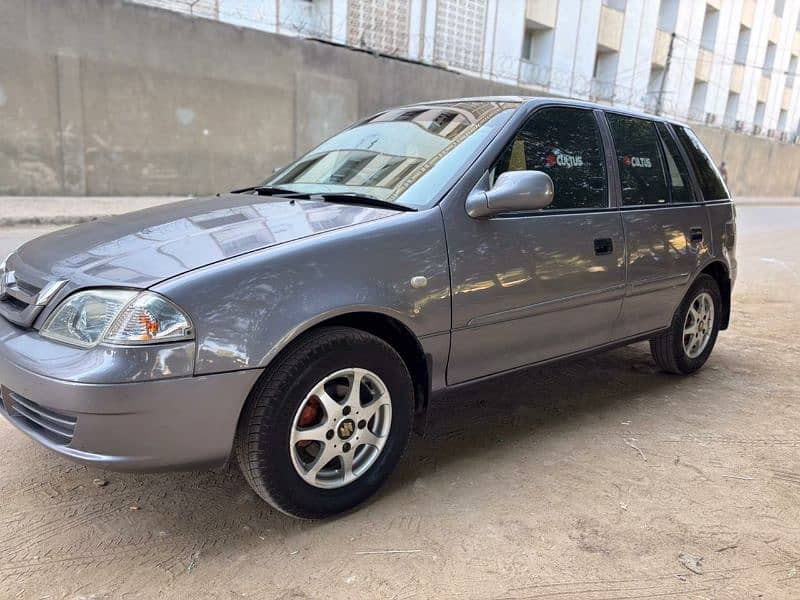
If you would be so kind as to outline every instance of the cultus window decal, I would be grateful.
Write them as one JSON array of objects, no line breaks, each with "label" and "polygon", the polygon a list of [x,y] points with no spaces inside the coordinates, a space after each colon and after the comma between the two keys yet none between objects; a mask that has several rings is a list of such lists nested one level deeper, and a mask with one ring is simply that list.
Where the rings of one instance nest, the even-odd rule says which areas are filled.
[{"label": "cultus window decal", "polygon": [[547,156],[546,161],[548,166],[558,166],[570,168],[575,167],[583,167],[583,162],[581,155],[569,154],[560,150],[556,149]]},{"label": "cultus window decal", "polygon": [[626,167],[652,168],[652,163],[650,158],[646,157],[642,157],[625,155],[623,158],[623,162]]}]

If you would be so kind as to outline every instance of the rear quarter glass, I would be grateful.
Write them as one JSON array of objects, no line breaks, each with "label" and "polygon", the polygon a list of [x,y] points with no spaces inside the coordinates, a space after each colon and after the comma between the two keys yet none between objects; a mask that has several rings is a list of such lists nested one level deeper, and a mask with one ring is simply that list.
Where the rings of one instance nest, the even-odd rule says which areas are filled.
[{"label": "rear quarter glass", "polygon": [[681,126],[674,126],[678,138],[685,150],[698,180],[701,192],[705,201],[718,200],[731,198],[719,171],[710,154],[696,135],[691,129]]}]

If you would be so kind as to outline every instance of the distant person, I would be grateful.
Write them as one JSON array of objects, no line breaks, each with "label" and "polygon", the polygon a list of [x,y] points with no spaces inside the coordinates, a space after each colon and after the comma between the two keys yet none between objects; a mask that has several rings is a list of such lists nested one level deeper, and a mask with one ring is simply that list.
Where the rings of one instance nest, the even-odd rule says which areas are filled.
[{"label": "distant person", "polygon": [[723,180],[727,187],[728,180],[728,176],[726,166],[726,162],[722,160],[719,170]]}]

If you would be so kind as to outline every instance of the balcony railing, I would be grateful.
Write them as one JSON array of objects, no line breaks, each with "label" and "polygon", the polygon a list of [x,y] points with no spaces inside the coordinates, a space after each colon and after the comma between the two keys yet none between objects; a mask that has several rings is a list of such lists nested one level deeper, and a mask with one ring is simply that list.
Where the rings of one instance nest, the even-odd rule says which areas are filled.
[{"label": "balcony railing", "polygon": [[519,69],[519,84],[532,85],[545,88],[549,87],[551,82],[551,68],[547,65],[539,64],[521,59]]},{"label": "balcony railing", "polygon": [[591,98],[595,100],[608,101],[613,101],[616,96],[616,87],[613,82],[603,81],[596,79],[591,80],[590,93]]}]

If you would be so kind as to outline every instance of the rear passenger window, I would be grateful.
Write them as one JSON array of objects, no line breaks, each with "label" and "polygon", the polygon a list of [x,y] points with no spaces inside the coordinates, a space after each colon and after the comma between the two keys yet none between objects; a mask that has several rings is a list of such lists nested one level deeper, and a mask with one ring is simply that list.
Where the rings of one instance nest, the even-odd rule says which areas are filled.
[{"label": "rear passenger window", "polygon": [[666,204],[668,200],[668,193],[660,155],[659,142],[654,123],[648,120],[611,113],[607,113],[607,119],[613,136],[618,158],[623,205],[645,205]]},{"label": "rear passenger window", "polygon": [[667,166],[668,178],[670,184],[671,198],[671,203],[690,203],[695,201],[686,164],[685,163],[676,143],[667,128],[663,123],[658,123],[657,128],[661,139]]},{"label": "rear passenger window", "polygon": [[685,149],[696,174],[704,200],[729,199],[729,194],[713,160],[708,152],[692,130],[684,127],[675,127],[676,134]]},{"label": "rear passenger window", "polygon": [[503,172],[511,170],[539,170],[548,174],[554,182],[554,200],[545,210],[568,209],[605,208],[609,206],[606,173],[600,133],[594,114],[591,110],[564,107],[546,108],[536,112],[527,122],[501,156],[491,172],[492,182]]}]

